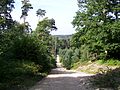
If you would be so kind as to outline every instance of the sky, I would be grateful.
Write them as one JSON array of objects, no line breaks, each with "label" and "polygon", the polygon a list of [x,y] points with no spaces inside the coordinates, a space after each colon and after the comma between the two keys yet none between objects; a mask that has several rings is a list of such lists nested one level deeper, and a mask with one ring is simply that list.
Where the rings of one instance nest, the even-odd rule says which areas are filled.
[{"label": "sky", "polygon": [[[75,29],[73,27],[71,23],[73,19],[74,15],[75,17],[75,12],[77,12],[78,8],[77,4],[77,0],[30,0],[31,5],[32,3],[33,9],[30,10],[28,14],[29,16],[28,15],[27,20],[31,26],[31,27],[34,31],[36,27],[38,22],[38,17],[36,15],[36,11],[39,9],[46,10],[46,16],[44,17],[48,17],[50,20],[51,18],[55,19],[56,25],[56,27],[59,29],[56,31],[52,31],[51,34],[54,35],[67,35],[75,33]],[[22,23],[23,21],[24,20],[20,19],[21,13],[21,0],[15,0],[15,8],[12,13],[12,15],[13,19],[18,21]]]}]

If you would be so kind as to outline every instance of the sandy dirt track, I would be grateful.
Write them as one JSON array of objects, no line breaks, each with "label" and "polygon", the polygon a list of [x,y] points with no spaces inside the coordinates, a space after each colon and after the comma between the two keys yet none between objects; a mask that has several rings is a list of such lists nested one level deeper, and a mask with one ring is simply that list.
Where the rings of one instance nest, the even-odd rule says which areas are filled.
[{"label": "sandy dirt track", "polygon": [[57,64],[58,68],[52,70],[50,74],[45,78],[41,81],[39,82],[34,86],[30,89],[28,90],[98,90],[96,89],[91,87],[90,84],[89,80],[88,79],[92,76],[91,74],[87,74],[80,72],[76,72],[69,70],[67,70],[61,67],[61,64],[59,62],[59,56],[57,56]]}]

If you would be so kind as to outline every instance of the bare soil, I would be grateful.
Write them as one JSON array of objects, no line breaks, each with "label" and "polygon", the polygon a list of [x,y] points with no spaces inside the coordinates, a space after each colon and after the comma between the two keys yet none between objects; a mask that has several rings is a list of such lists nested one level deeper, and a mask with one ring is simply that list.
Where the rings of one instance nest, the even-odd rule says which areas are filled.
[{"label": "bare soil", "polygon": [[67,70],[61,66],[61,64],[59,62],[59,55],[57,58],[57,64],[58,68],[52,70],[50,74],[45,78],[41,81],[39,82],[34,86],[30,89],[28,90],[97,90],[97,88],[93,88],[91,85],[91,84],[88,79],[92,77],[94,75],[92,74],[88,74],[81,72],[76,72],[71,70]]}]

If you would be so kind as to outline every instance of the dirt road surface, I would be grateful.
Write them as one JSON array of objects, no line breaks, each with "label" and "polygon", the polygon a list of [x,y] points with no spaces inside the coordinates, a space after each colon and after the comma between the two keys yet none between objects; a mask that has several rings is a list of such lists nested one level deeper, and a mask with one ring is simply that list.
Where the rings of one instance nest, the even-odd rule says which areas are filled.
[{"label": "dirt road surface", "polygon": [[39,82],[34,86],[30,89],[28,90],[98,90],[96,89],[91,87],[90,83],[88,79],[93,75],[84,73],[80,72],[77,72],[69,70],[67,70],[62,67],[60,62],[59,61],[59,56],[57,56],[57,64],[58,68],[52,70],[50,74],[45,78],[41,81]]}]

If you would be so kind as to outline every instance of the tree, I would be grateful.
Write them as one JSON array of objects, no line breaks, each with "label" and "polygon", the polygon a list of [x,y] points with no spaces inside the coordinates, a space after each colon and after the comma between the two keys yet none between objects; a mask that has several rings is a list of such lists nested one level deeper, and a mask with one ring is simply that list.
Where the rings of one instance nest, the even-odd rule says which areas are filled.
[{"label": "tree", "polygon": [[[23,4],[22,9],[22,13],[21,18],[25,19],[23,25],[16,21],[13,21],[12,16],[11,18],[11,13],[14,7],[14,0],[0,0],[0,90],[13,89],[15,86],[16,88],[17,89],[21,89],[19,88],[24,85],[21,84],[21,78],[27,77],[30,77],[28,78],[35,76],[40,73],[48,73],[46,72],[50,71],[51,67],[55,67],[55,60],[50,51],[48,47],[50,46],[50,44],[45,42],[51,41],[50,36],[51,36],[49,32],[52,30],[56,29],[55,22],[55,20],[53,19],[47,19],[43,21],[42,20],[38,26],[37,31],[32,32],[28,34],[25,30],[29,30],[29,24],[30,23],[26,22],[26,18],[28,15],[28,11],[33,8],[32,7],[28,0],[23,0],[22,3]],[[34,32],[37,32],[41,34],[39,35],[42,36],[42,34],[44,34],[43,37],[38,37],[36,33],[34,36]],[[45,76],[41,74],[40,77]],[[19,85],[20,87],[18,87],[18,83]],[[48,40],[45,39],[47,38]],[[16,82],[17,80],[17,84]]]},{"label": "tree", "polygon": [[47,18],[43,19],[41,22],[40,20],[37,26],[36,31],[33,32],[35,37],[37,38],[39,42],[47,48],[48,52],[50,52],[52,48],[51,44],[52,42],[51,43],[52,38],[50,32],[50,31],[58,29],[57,28],[55,25],[55,20],[54,19],[50,19]]},{"label": "tree", "polygon": [[48,45],[49,47],[50,37],[51,39],[50,35],[51,37],[50,32],[50,31],[55,30],[57,29],[55,25],[55,20],[54,19],[50,19],[46,18],[44,19],[38,23],[37,27],[35,32],[34,32],[36,36],[37,36],[40,41],[40,43],[41,41],[43,45]]},{"label": "tree", "polygon": [[120,10],[120,0],[109,0],[109,5],[108,3],[109,7],[112,7],[112,9],[109,9],[109,12],[112,12],[115,16],[116,21],[117,20],[120,19],[119,17],[120,15],[119,16]]},{"label": "tree", "polygon": [[14,26],[14,22],[11,16],[11,13],[14,7],[14,0],[0,0],[0,57],[4,52],[4,51],[8,50],[10,43],[9,39],[9,35],[8,32],[10,32],[12,27]]},{"label": "tree", "polygon": [[13,24],[14,23],[11,16],[11,11],[13,10],[14,6],[14,0],[0,0],[0,30],[3,30],[11,28],[11,27]]},{"label": "tree", "polygon": [[26,22],[26,18],[28,15],[28,11],[31,9],[33,9],[32,5],[31,5],[29,0],[23,0],[22,3],[23,6],[21,7],[22,11],[22,14],[20,18],[23,18],[24,24],[24,26],[25,30],[23,30],[27,33],[29,33],[33,30],[30,28],[30,26],[28,22]]},{"label": "tree", "polygon": [[36,12],[36,14],[39,18],[40,21],[40,17],[46,16],[45,15],[46,11],[41,9],[38,9]]},{"label": "tree", "polygon": [[[101,58],[120,58],[118,54],[120,51],[120,50],[117,49],[120,47],[120,40],[118,37],[120,36],[116,33],[120,33],[119,25],[118,25],[120,22],[119,14],[120,12],[119,4],[120,6],[120,0],[78,0],[79,5],[78,3],[80,9],[79,10],[76,14],[72,23],[73,25],[76,29],[77,33],[75,34],[73,39],[77,41],[73,41],[76,42],[79,40],[79,43],[76,43],[75,46],[78,47],[78,46],[85,52],[84,50],[86,50],[87,55],[88,53],[88,58],[92,57],[93,59],[94,55],[96,55],[96,59]],[[108,52],[106,55],[105,51],[109,51]],[[87,46],[90,49],[86,49]],[[76,45],[77,44],[79,45]]]},{"label": "tree", "polygon": [[22,3],[23,6],[21,7],[22,11],[21,19],[22,17],[24,21],[24,25],[26,22],[26,18],[28,15],[28,11],[31,9],[33,9],[32,5],[31,5],[29,0],[23,0]]}]

